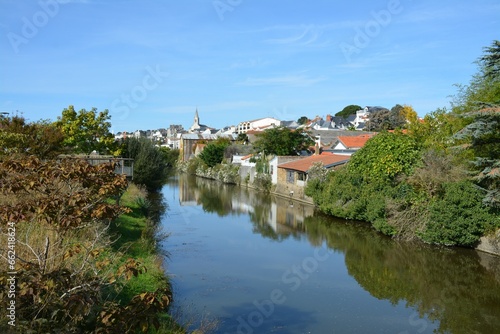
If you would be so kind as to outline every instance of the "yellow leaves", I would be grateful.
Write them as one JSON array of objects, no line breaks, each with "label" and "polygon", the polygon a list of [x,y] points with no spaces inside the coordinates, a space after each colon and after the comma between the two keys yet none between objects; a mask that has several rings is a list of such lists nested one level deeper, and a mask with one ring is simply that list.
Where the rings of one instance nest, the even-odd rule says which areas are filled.
[{"label": "yellow leaves", "polygon": [[413,108],[411,105],[403,105],[403,107],[400,112],[400,115],[404,117],[405,120],[409,123],[414,123],[418,121],[418,117],[417,113]]}]

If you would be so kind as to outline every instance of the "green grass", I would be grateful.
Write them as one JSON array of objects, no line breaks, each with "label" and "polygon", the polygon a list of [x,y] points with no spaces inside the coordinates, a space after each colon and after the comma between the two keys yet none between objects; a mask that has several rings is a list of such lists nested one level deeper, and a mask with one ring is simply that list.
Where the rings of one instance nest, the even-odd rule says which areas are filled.
[{"label": "green grass", "polygon": [[[131,184],[120,200],[121,205],[130,208],[131,212],[121,215],[118,219],[114,221],[110,228],[110,232],[117,240],[112,246],[113,251],[121,255],[115,264],[117,268],[129,258],[133,258],[141,263],[147,269],[144,273],[130,279],[126,283],[121,291],[116,297],[125,305],[134,296],[144,292],[150,292],[170,286],[169,280],[162,265],[162,259],[157,250],[154,229],[154,223],[149,220],[147,216],[147,211],[142,204],[146,193],[135,185]],[[154,333],[186,333],[178,324],[176,324],[167,313],[160,317],[163,319],[161,329]]]}]

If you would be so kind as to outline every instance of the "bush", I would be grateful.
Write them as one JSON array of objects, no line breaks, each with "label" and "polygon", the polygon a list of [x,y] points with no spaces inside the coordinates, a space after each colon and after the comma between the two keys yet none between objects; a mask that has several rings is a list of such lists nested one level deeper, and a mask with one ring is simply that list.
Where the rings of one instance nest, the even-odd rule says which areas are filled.
[{"label": "bush", "polygon": [[386,219],[379,218],[373,222],[373,227],[378,231],[384,234],[389,236],[393,236],[395,235],[397,231],[395,230],[393,226],[389,225]]},{"label": "bush", "polygon": [[470,181],[460,181],[462,182],[447,183],[443,184],[443,192],[442,197],[437,199],[432,202],[429,208],[430,214],[430,218],[425,230],[421,234],[421,238],[427,242],[447,245],[474,246],[479,240],[486,230],[493,228],[497,218],[492,212],[490,208],[484,205],[482,201],[485,194]]},{"label": "bush", "polygon": [[145,186],[150,190],[155,190],[160,188],[164,183],[167,173],[167,166],[164,154],[149,140],[145,139],[128,138],[125,142],[126,150],[126,157],[134,159],[134,175],[133,179],[134,183]]},{"label": "bush", "polygon": [[421,155],[419,143],[413,137],[400,133],[393,133],[385,132],[377,135],[370,139],[363,148],[354,154],[350,160],[348,168],[351,173],[361,176],[365,180],[374,180],[393,181],[397,176],[404,175],[410,175],[416,165],[420,160]]},{"label": "bush", "polygon": [[226,139],[217,139],[219,140],[207,144],[203,150],[199,155],[200,159],[209,167],[213,167],[221,163],[224,157],[224,152],[226,148],[230,145],[229,141]]}]

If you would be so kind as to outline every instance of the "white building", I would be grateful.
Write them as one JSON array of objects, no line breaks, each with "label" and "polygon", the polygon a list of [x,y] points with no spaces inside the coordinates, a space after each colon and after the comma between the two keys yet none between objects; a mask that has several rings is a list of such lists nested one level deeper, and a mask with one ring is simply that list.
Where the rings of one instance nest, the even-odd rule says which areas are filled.
[{"label": "white building", "polygon": [[281,125],[281,121],[277,119],[270,117],[265,117],[267,118],[262,118],[249,121],[240,122],[237,127],[237,132],[238,134],[243,133],[245,133],[252,130],[254,131],[258,131],[271,126],[278,127]]}]

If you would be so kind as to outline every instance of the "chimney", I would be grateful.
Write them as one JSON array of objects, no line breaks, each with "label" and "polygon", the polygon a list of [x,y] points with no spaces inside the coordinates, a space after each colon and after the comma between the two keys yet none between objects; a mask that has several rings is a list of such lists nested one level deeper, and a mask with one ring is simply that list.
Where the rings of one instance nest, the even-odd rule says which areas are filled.
[{"label": "chimney", "polygon": [[316,141],[315,146],[315,151],[314,155],[319,155],[320,153],[320,147],[318,141]]},{"label": "chimney", "polygon": [[326,120],[327,122],[331,122],[332,120],[332,116],[329,114],[326,115]]}]

